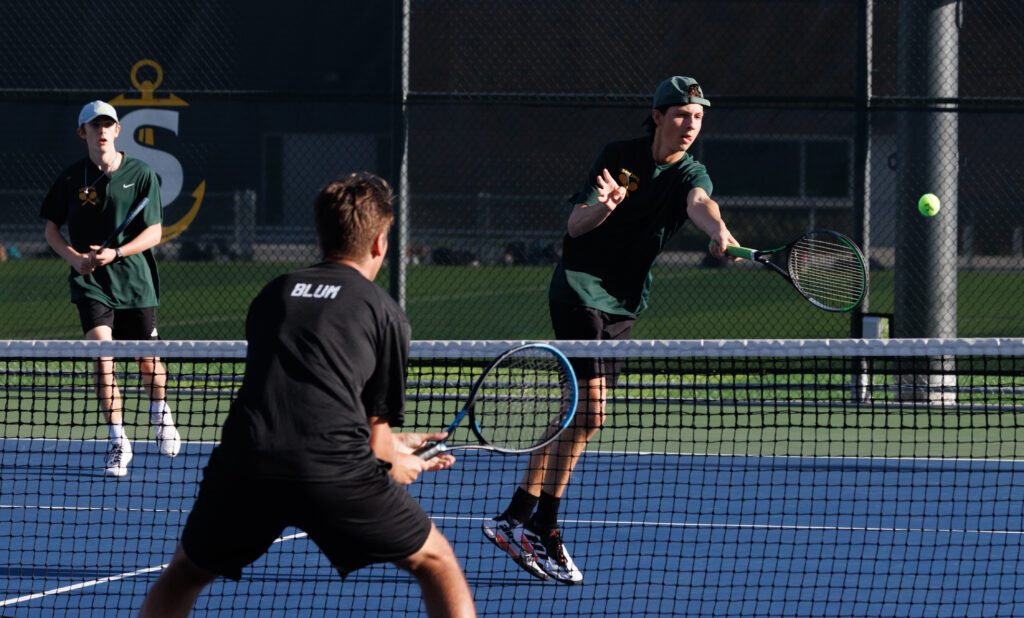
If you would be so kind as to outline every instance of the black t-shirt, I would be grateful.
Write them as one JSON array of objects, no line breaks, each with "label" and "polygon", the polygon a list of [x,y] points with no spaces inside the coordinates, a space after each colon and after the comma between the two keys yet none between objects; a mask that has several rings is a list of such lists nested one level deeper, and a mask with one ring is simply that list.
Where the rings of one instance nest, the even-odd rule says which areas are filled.
[{"label": "black t-shirt", "polygon": [[403,423],[405,381],[411,328],[403,311],[383,290],[346,264],[323,263],[277,277],[252,301],[245,325],[248,344],[245,378],[223,428],[221,440],[210,461],[225,473],[276,479],[362,484],[387,481],[386,470],[369,448],[369,416],[381,417],[394,427]]}]

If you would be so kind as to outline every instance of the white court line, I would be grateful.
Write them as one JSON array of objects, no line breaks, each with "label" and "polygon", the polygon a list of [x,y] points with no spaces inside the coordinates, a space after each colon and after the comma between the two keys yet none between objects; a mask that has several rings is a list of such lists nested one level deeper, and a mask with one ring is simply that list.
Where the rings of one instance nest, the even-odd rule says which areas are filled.
[{"label": "white court line", "polygon": [[46,591],[0,601],[0,607],[19,604],[28,601],[83,589],[112,582],[137,576],[155,571],[161,570],[168,565],[164,564],[159,566],[151,567],[104,578],[74,584]]},{"label": "white court line", "polygon": [[[816,531],[838,531],[947,534],[963,534],[1024,536],[1024,530],[992,530],[978,529],[887,527],[825,525],[769,524],[737,524],[706,522],[670,522],[630,520],[562,519],[565,523],[594,526],[637,526],[657,528],[749,529]],[[27,509],[50,510],[89,511],[126,510],[107,507],[61,507],[0,504],[0,509]],[[468,522],[483,522],[490,518],[483,517],[431,515],[431,519],[437,521]],[[145,512],[189,513],[188,509],[127,509],[130,511]],[[283,537],[275,542],[305,538],[305,532]]]},{"label": "white court line", "polygon": [[0,510],[30,509],[44,511],[60,511],[103,512],[107,511],[118,512],[159,513],[169,513],[186,514],[191,511],[187,509],[143,508],[103,507],[91,507],[40,505],[14,504],[8,504],[0,503]]},{"label": "white court line", "polygon": [[[735,524],[706,522],[702,523],[682,522],[656,522],[629,520],[609,520],[563,519],[559,523],[598,526],[632,526],[676,528],[789,530],[802,531],[839,531],[909,533],[998,535],[1007,536],[1024,536],[1024,530],[995,530],[943,528],[876,527],[864,526],[773,524]],[[490,518],[478,517],[462,517],[432,516],[433,520],[470,521],[485,521]]]},{"label": "white court line", "polygon": [[[19,604],[24,602],[97,586],[162,570],[169,565],[165,564],[146,568],[120,574],[61,587],[49,590],[0,601],[0,607]],[[304,532],[279,538],[275,543],[307,537]]]},{"label": "white court line", "polygon": [[[34,442],[77,443],[81,442],[90,443],[98,443],[107,444],[110,438],[43,438],[33,437],[29,438],[13,437],[7,438],[0,438],[0,444],[7,441],[14,442]],[[210,445],[216,445],[220,442],[216,440],[183,440],[183,444]],[[132,443],[155,443],[157,440],[150,438],[138,438],[132,440]],[[69,451],[55,451],[56,454],[73,454]],[[11,454],[24,454],[14,450]],[[186,413],[196,413],[185,410]]]},{"label": "white court line", "polygon": [[[885,461],[906,462],[920,462],[924,463],[935,462],[970,463],[974,462],[987,463],[1005,463],[1018,464],[1024,466],[1024,459],[1011,457],[1001,458],[967,457],[946,457],[875,455],[866,456],[848,455],[758,455],[742,453],[705,453],[654,451],[639,451],[593,450],[584,452],[584,456],[590,455],[595,456],[605,455],[610,456],[622,455],[629,456],[665,456],[699,458],[710,459],[714,458],[729,459],[761,459],[770,460],[774,459],[787,460],[834,461],[845,462],[862,460],[869,462]],[[965,468],[964,472],[976,472]]]}]

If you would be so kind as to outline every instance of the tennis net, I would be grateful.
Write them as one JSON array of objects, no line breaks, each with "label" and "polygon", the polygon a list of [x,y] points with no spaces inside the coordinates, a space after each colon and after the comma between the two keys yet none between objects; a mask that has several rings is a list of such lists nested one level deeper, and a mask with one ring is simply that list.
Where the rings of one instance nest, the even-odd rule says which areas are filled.
[{"label": "tennis net", "polygon": [[[452,470],[425,474],[410,489],[451,542],[466,571],[481,616],[868,616],[895,615],[1002,616],[1024,613],[1024,339],[839,340],[552,342],[572,359],[600,358],[620,370],[617,385],[608,392],[605,424],[584,453],[562,501],[560,520],[566,545],[586,577],[582,586],[564,586],[531,578],[482,536],[481,524],[505,508],[522,474],[527,458],[465,451]],[[244,373],[244,342],[111,342],[5,341],[0,350],[0,616],[132,616],[172,552],[197,491],[203,467]],[[290,530],[236,583],[220,579],[199,598],[193,616],[394,616],[423,614],[419,590],[412,578],[390,565],[369,566],[342,581],[300,530]],[[409,370],[407,429],[436,430],[450,422],[481,369],[499,353],[521,342],[414,342]],[[102,470],[108,435],[96,404],[94,360],[111,356],[125,403],[125,423],[136,452],[126,477],[107,478]],[[132,359],[159,355],[166,363],[168,396],[183,442],[177,458],[162,457],[150,433],[146,390]]]}]

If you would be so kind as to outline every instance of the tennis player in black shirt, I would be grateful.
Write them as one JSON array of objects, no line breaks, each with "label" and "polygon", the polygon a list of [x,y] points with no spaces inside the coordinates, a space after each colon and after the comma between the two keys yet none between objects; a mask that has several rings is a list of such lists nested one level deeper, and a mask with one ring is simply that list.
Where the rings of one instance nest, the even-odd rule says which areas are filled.
[{"label": "tennis player in black shirt", "polygon": [[470,590],[450,545],[402,485],[412,483],[422,471],[447,468],[455,461],[450,456],[424,461],[411,452],[425,441],[441,439],[445,434],[392,433],[391,428],[402,424],[410,326],[401,308],[373,280],[383,264],[392,217],[392,191],[384,180],[369,174],[355,174],[324,186],[315,203],[316,229],[325,262],[278,277],[266,286],[250,305],[245,327],[248,346],[245,377],[225,423],[220,444],[212,451],[196,501],[170,564],[150,590],[140,616],[187,616],[200,592],[219,575],[239,580],[243,568],[263,555],[289,525],[305,531],[343,576],[370,563],[391,562],[417,577],[429,616],[476,616]]}]

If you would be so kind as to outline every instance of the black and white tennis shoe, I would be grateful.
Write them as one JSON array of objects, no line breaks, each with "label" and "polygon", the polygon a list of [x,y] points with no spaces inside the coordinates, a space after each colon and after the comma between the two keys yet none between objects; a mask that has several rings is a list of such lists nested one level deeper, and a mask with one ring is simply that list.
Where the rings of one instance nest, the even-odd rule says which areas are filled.
[{"label": "black and white tennis shoe", "polygon": [[534,529],[527,525],[523,528],[522,541],[523,545],[532,547],[537,563],[546,575],[558,582],[569,585],[581,584],[584,577],[566,549],[559,529],[545,530]]},{"label": "black and white tennis shoe", "polygon": [[122,477],[128,474],[128,465],[133,457],[133,452],[130,443],[127,439],[122,439],[119,443],[111,442],[106,455],[104,465],[104,473],[109,476]]},{"label": "black and white tennis shoe", "polygon": [[546,580],[550,578],[539,565],[534,549],[526,539],[523,525],[516,520],[499,516],[495,518],[486,520],[482,526],[484,534],[488,539],[509,555],[517,565],[538,579]]}]

